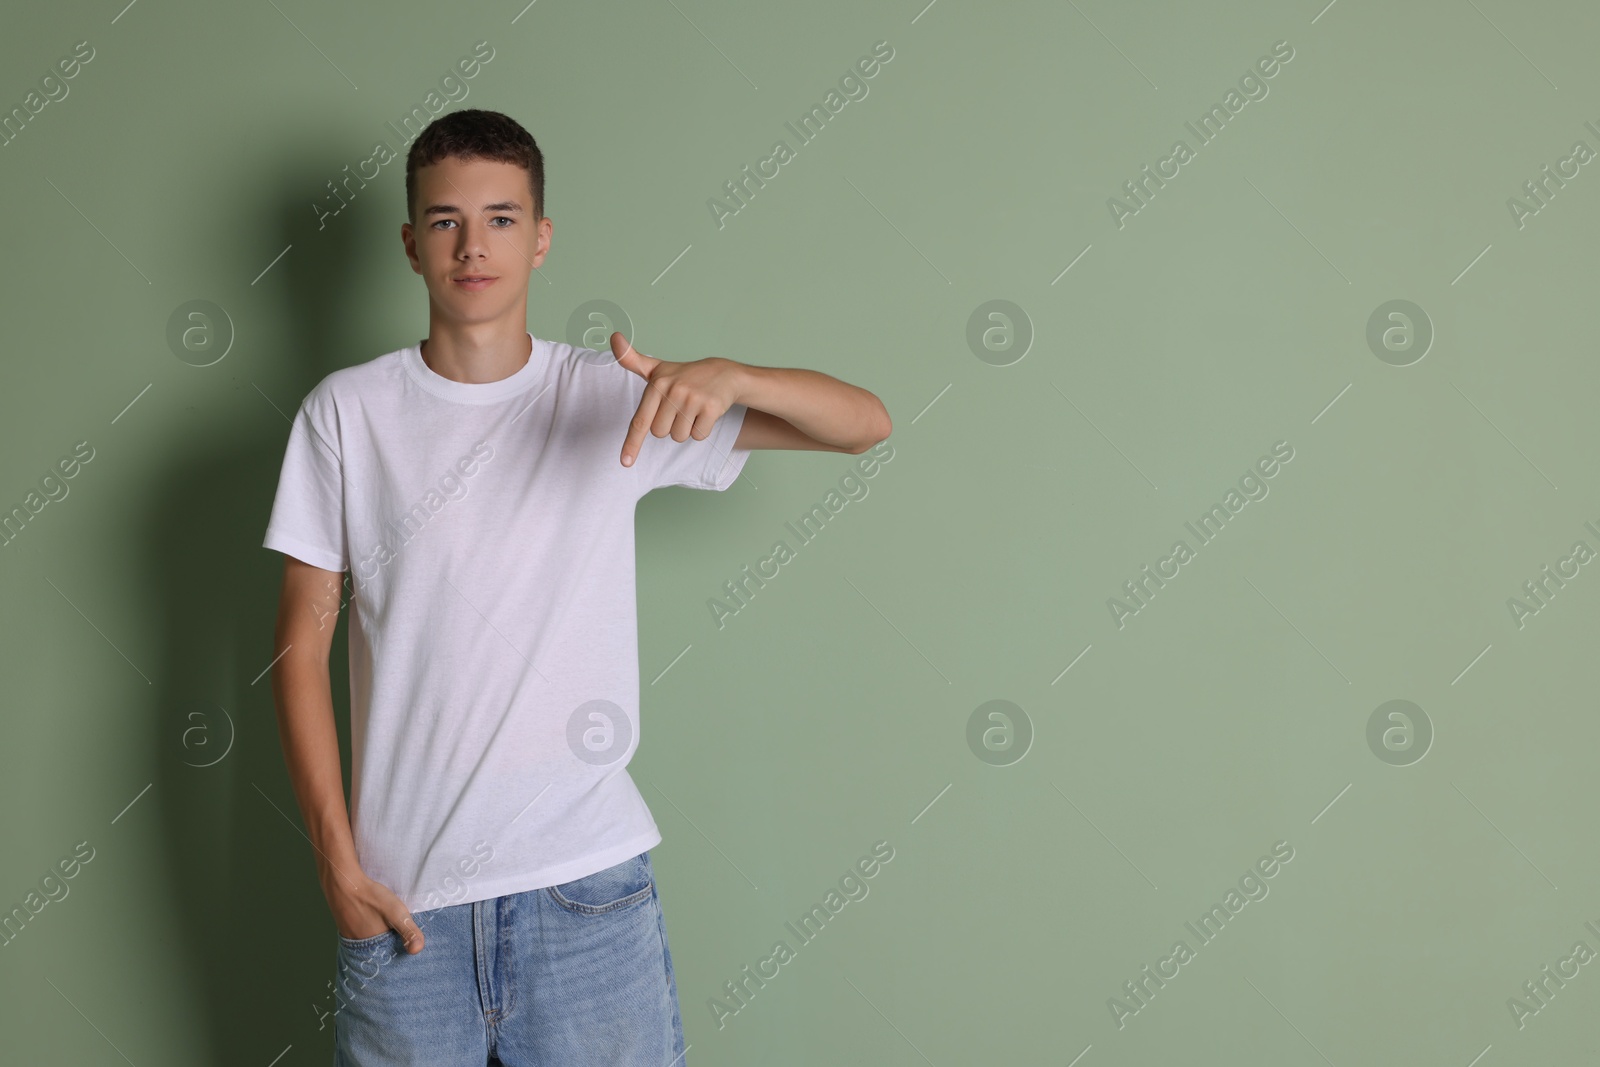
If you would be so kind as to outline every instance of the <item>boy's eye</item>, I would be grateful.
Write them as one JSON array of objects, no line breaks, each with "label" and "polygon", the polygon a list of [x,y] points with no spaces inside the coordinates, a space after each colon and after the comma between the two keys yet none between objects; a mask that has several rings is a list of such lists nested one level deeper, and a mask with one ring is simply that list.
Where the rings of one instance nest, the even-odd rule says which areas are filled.
[{"label": "boy's eye", "polygon": [[[441,219],[433,224],[434,228],[439,228],[449,224],[454,225],[457,220],[449,219]],[[515,220],[507,216],[496,216],[490,222],[505,222],[509,224],[514,224]],[[493,227],[494,228],[508,228],[503,226]]]}]

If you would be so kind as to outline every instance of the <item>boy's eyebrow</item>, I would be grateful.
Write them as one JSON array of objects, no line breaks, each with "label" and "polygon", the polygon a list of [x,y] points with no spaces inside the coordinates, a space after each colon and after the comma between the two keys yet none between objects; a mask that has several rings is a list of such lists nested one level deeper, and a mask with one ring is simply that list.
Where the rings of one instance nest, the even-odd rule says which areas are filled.
[{"label": "boy's eyebrow", "polygon": [[[494,212],[520,213],[524,210],[518,202],[508,201],[485,205],[480,210],[485,213]],[[441,204],[436,204],[428,207],[424,213],[425,218],[443,214],[461,214],[460,209],[453,205]]]}]

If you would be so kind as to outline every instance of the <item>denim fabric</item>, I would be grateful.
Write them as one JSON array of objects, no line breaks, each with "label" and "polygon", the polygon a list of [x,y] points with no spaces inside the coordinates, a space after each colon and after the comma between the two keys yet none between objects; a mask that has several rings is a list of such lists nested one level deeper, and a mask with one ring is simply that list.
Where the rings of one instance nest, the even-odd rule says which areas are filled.
[{"label": "denim fabric", "polygon": [[365,939],[338,938],[335,1029],[335,1067],[495,1067],[685,1067],[683,1035],[665,923],[647,851],[609,868],[568,883],[427,911],[417,916],[427,942],[418,955],[405,954],[400,935],[391,930]]}]

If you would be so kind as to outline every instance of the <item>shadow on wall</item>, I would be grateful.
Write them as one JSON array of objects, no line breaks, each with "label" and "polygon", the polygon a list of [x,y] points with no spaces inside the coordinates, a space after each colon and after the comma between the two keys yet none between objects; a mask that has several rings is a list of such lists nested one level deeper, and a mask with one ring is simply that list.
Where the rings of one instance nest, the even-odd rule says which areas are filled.
[{"label": "shadow on wall", "polygon": [[[252,345],[247,324],[233,323],[241,335],[226,358],[194,373],[215,375],[215,389],[248,393],[269,416],[242,420],[231,434],[172,440],[172,457],[153,493],[144,551],[160,600],[153,615],[164,629],[164,655],[153,680],[159,712],[154,801],[158,806],[182,939],[178,958],[185,973],[196,976],[200,1000],[193,1015],[208,1047],[204,1063],[266,1065],[290,1048],[274,1067],[327,1063],[332,1056],[336,930],[317,882],[314,856],[282,756],[268,668],[274,657],[273,639],[284,556],[261,546],[292,419],[302,398],[325,374],[367,357],[342,349],[335,339],[362,332],[346,323],[352,270],[379,254],[398,255],[398,219],[381,223],[394,245],[373,247],[375,198],[366,212],[350,211],[320,231],[303,192],[320,188],[325,178],[309,164],[286,167],[280,201],[261,218],[276,221],[276,233],[251,236],[251,245],[276,252],[294,245],[256,285],[269,294],[282,293],[281,316],[289,342],[277,352]],[[347,603],[332,640],[332,691],[347,789],[350,772],[348,745]],[[243,301],[235,290],[204,294],[236,312]],[[336,158],[332,150],[303,154],[305,160]]]}]

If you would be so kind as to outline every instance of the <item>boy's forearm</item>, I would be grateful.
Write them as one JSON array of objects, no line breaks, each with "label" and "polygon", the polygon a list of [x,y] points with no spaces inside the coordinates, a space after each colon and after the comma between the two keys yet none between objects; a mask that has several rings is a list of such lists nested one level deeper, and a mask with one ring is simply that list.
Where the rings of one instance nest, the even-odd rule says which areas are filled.
[{"label": "boy's forearm", "polygon": [[[890,420],[884,405],[873,393],[820,372],[808,369],[764,367],[734,362],[738,387],[738,403],[779,417],[815,439],[837,447],[863,450],[888,437],[890,432]],[[865,436],[862,428],[872,428]]]},{"label": "boy's forearm", "polygon": [[272,670],[280,739],[293,788],[313,848],[320,880],[337,878],[351,886],[359,869],[345,798],[327,662],[312,652],[298,655],[292,646]]}]

